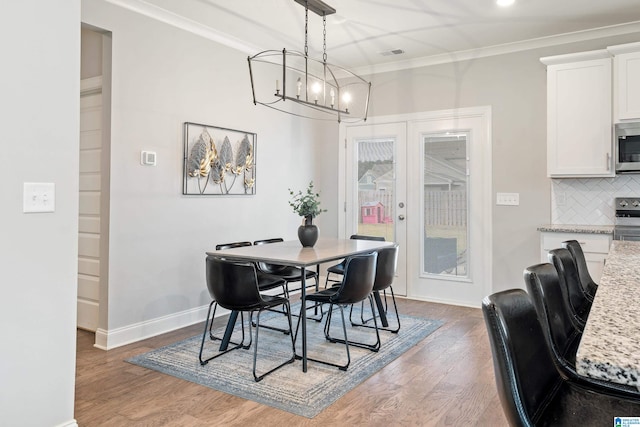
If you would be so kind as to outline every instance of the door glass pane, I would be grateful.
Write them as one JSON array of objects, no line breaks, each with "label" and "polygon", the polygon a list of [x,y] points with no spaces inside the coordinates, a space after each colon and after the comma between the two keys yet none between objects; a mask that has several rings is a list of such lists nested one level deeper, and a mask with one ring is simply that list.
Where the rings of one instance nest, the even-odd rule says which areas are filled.
[{"label": "door glass pane", "polygon": [[423,209],[424,216],[423,227],[424,242],[423,247],[424,258],[423,273],[461,277],[468,277],[468,262],[468,203],[467,150],[468,132],[448,133],[423,136],[423,149],[424,154],[423,165],[424,204]]},{"label": "door glass pane", "polygon": [[373,236],[382,236],[388,241],[395,241],[395,228],[393,224],[395,200],[395,175],[394,146],[396,142],[392,139],[386,138],[384,139],[374,139],[358,140],[357,145],[357,182],[358,193],[356,213],[358,217],[357,226],[357,234]]}]

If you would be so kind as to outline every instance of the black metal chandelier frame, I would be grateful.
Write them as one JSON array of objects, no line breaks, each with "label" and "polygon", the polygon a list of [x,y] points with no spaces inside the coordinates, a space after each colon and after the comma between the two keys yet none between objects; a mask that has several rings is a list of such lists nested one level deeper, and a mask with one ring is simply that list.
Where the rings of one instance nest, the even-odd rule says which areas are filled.
[{"label": "black metal chandelier frame", "polygon": [[[280,50],[266,50],[248,57],[249,68],[254,105],[263,105],[285,113],[307,118],[323,120],[331,120],[355,122],[367,119],[371,83],[347,69],[327,62],[326,39],[326,16],[337,11],[320,0],[293,0],[305,7],[305,37],[304,52],[284,49]],[[267,100],[260,100],[256,95],[256,88],[254,78],[253,63],[264,63],[281,66],[282,90],[277,79],[275,89],[274,98]],[[322,60],[310,58],[308,52],[308,14],[309,10],[323,17],[323,55]],[[358,111],[349,110],[349,88],[357,88],[364,99],[358,100],[360,104]],[[286,101],[301,105],[322,114],[313,115],[295,112],[282,105]],[[288,74],[299,75],[296,84],[296,93],[293,97],[286,91],[289,83]]]}]

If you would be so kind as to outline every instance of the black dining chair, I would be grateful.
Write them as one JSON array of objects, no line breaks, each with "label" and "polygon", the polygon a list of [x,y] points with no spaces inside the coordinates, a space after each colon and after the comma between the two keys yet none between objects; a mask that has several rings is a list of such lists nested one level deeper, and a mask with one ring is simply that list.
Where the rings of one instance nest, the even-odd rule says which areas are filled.
[{"label": "black dining chair", "polygon": [[524,274],[525,284],[536,311],[545,339],[557,368],[562,374],[577,383],[596,389],[601,389],[609,393],[617,393],[631,398],[640,399],[640,393],[637,388],[608,381],[589,378],[578,374],[576,368],[576,354],[583,333],[575,327],[571,319],[571,315],[568,311],[561,292],[557,270],[550,263],[543,263],[526,268]]},{"label": "black dining chair", "polygon": [[[377,291],[378,295],[382,291],[382,300],[384,304],[384,315],[388,317],[388,307],[386,291],[390,291],[396,319],[396,327],[390,327],[378,326],[378,330],[384,330],[396,333],[400,330],[401,324],[394,293],[392,285],[395,277],[397,266],[399,247],[398,243],[392,246],[377,250],[378,255],[376,266],[376,274],[373,288],[374,298]],[[373,316],[380,316],[380,313],[377,314],[373,313],[371,318],[367,319],[364,318],[364,300],[361,304],[360,315],[360,323],[355,323],[352,317],[354,304],[351,306],[349,319],[352,325],[373,328],[368,324],[373,318]]]},{"label": "black dining chair", "polygon": [[587,296],[593,301],[598,286],[592,278],[589,272],[585,256],[580,243],[576,240],[563,241],[561,246],[569,251],[576,265],[580,282]]},{"label": "black dining chair", "polygon": [[[249,262],[235,262],[214,257],[209,255],[206,260],[206,266],[207,286],[212,299],[207,315],[199,356],[201,365],[206,365],[209,361],[229,352],[243,347],[248,349],[252,344],[252,326],[253,314],[257,312],[253,362],[253,375],[256,382],[261,381],[264,377],[295,360],[295,346],[292,331],[292,324],[289,301],[285,297],[260,294],[258,286],[258,281],[256,268],[254,264]],[[258,375],[256,371],[260,324],[260,316],[263,311],[282,305],[286,306],[285,314],[287,319],[289,335],[291,341],[292,357],[262,374]],[[220,352],[203,360],[203,351],[207,333],[210,329],[215,317],[215,313],[218,306],[241,313],[249,312],[249,343],[244,345],[244,322],[242,322],[242,342],[225,351]],[[212,306],[213,314],[209,322]]]},{"label": "black dining chair", "polygon": [[580,283],[576,266],[570,253],[567,249],[561,248],[549,250],[548,256],[549,262],[554,266],[558,273],[560,286],[566,303],[574,321],[579,330],[583,331],[593,301],[587,297]]},{"label": "black dining chair", "polygon": [[482,308],[491,348],[497,390],[506,418],[511,426],[564,426],[589,425],[596,426],[611,425],[614,416],[640,413],[640,401],[602,392],[577,383],[561,375],[554,364],[533,304],[523,289],[513,289],[496,293],[484,298]]},{"label": "black dining chair", "polygon": [[[285,287],[287,298],[290,291],[298,289],[292,289],[289,287],[289,283],[296,282],[301,282],[303,271],[303,269],[296,267],[270,263],[258,262],[257,265],[259,271],[267,275],[275,276],[284,280],[286,284]],[[314,279],[315,284],[307,285],[307,287],[313,287],[317,292],[319,289],[319,285],[318,274],[314,271],[308,269],[304,269],[305,280]],[[269,239],[257,240],[252,243],[255,245],[260,245],[281,242],[285,241],[281,238],[271,238]]]},{"label": "black dining chair", "polygon": [[[377,257],[377,252],[367,254],[357,255],[348,258],[345,267],[343,281],[340,285],[307,295],[302,304],[301,310],[305,310],[307,301],[330,305],[324,328],[325,338],[331,342],[337,342],[345,344],[347,358],[347,362],[343,365],[326,360],[315,359],[308,357],[309,360],[333,366],[346,371],[349,366],[351,360],[350,356],[349,345],[354,345],[368,348],[376,352],[380,347],[380,337],[377,327],[375,328],[376,334],[376,342],[372,344],[355,343],[348,340],[344,307],[368,299],[372,310],[374,311],[372,293],[375,277],[375,268]],[[339,306],[341,315],[344,339],[333,338],[330,334],[331,323],[334,305]],[[301,317],[299,318],[296,329],[296,337],[299,329]],[[377,326],[376,318],[374,317],[374,325]]]},{"label": "black dining chair", "polygon": [[[282,295],[286,295],[286,281],[283,279],[274,275],[264,273],[258,270],[258,283],[260,291],[264,292],[273,289],[280,287],[282,288]],[[242,242],[237,242],[221,244],[216,245],[216,250],[223,250],[241,247],[251,246],[253,244],[249,241],[240,241]]]},{"label": "black dining chair", "polygon": [[[287,285],[286,281],[283,279],[274,275],[267,274],[259,270],[257,271],[258,285],[260,292],[266,292],[278,288],[282,288],[282,291],[275,295],[288,297],[286,285]],[[251,246],[252,244],[249,240],[229,243],[219,244],[215,247],[217,251],[235,248]],[[286,330],[268,325],[262,325],[263,328],[276,330],[287,334]],[[232,314],[231,320],[236,319],[236,314]],[[277,311],[281,312],[283,311],[273,308],[269,311]]]},{"label": "black dining chair", "polygon": [[[331,279],[330,276],[332,274],[336,275],[343,276],[346,262],[346,258],[339,263],[331,266],[327,270],[325,285],[327,289],[329,282],[334,282],[334,285],[339,284],[343,278],[337,279]],[[385,238],[380,236],[375,236],[361,235],[355,234],[350,236],[350,239],[359,240],[385,241]]]}]

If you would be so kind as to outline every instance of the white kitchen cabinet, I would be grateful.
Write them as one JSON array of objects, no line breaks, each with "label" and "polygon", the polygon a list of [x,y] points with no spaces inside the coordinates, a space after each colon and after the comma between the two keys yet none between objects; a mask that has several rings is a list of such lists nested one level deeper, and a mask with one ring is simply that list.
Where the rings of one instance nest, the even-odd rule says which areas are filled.
[{"label": "white kitchen cabinet", "polygon": [[614,55],[614,121],[617,122],[628,120],[640,120],[640,42],[608,47],[607,50]]},{"label": "white kitchen cabinet", "polygon": [[615,175],[612,156],[613,141],[612,134],[612,56],[606,49],[588,52],[541,58],[541,62],[547,65],[547,175],[551,177],[611,177]]},{"label": "white kitchen cabinet", "polygon": [[573,233],[551,232],[541,232],[541,262],[548,262],[548,251],[562,247],[562,242],[569,240],[577,240],[580,244],[584,253],[590,275],[595,282],[599,283],[607,254],[608,254],[612,239],[612,234]]}]

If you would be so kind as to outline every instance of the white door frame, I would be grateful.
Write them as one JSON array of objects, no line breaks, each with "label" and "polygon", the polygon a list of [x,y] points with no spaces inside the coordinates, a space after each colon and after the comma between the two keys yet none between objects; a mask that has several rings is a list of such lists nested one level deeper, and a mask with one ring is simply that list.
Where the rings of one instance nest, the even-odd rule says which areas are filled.
[{"label": "white door frame", "polygon": [[[484,173],[482,177],[474,177],[474,185],[479,186],[479,190],[482,194],[480,206],[474,205],[474,209],[479,212],[484,220],[481,225],[477,224],[476,227],[481,227],[482,238],[480,240],[480,247],[475,248],[475,262],[481,263],[484,267],[480,277],[475,277],[474,281],[480,285],[479,293],[483,296],[490,292],[492,280],[492,162],[491,106],[486,106],[474,107],[396,115],[372,117],[367,119],[367,124],[377,124],[407,122],[410,129],[411,123],[421,122],[429,120],[449,120],[457,118],[478,118],[482,121],[484,133],[482,137],[483,146],[481,152]],[[346,236],[346,227],[347,221],[346,214],[347,192],[346,169],[346,141],[348,124],[341,124],[339,128],[339,140],[342,148],[339,152],[338,166],[339,170],[338,203],[343,205],[343,212],[338,218],[338,236]],[[407,283],[407,297],[411,298],[476,307],[480,307],[481,299],[477,294],[467,300],[453,301],[445,299],[426,297],[412,294],[412,288],[411,283]],[[419,197],[412,197],[407,195],[409,204],[419,202]],[[417,267],[409,261],[411,257],[407,256],[407,269]],[[406,275],[408,282],[415,275],[407,270]],[[410,131],[407,137],[411,137]],[[409,144],[415,143],[409,140]]]}]

